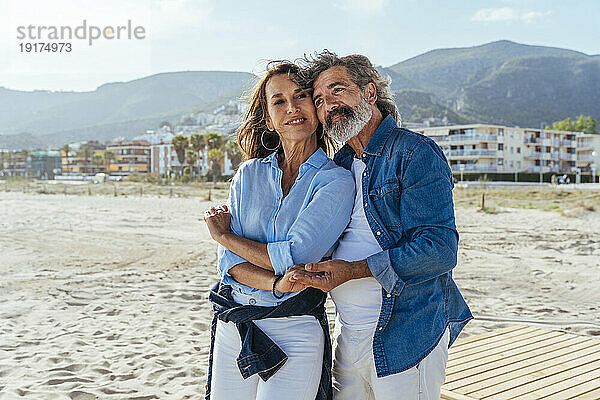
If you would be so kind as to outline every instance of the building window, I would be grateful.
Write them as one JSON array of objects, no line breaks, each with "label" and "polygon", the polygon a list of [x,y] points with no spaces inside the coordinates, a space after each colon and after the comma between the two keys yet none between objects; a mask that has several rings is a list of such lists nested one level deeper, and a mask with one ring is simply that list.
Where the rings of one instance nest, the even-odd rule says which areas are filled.
[{"label": "building window", "polygon": [[517,153],[520,154],[521,152],[521,148],[519,147],[517,147]]},{"label": "building window", "polygon": [[499,165],[503,165],[503,158],[498,158],[497,164]]},{"label": "building window", "polygon": [[504,144],[500,143],[498,145],[498,150],[501,150],[499,151],[503,150],[503,145]]}]

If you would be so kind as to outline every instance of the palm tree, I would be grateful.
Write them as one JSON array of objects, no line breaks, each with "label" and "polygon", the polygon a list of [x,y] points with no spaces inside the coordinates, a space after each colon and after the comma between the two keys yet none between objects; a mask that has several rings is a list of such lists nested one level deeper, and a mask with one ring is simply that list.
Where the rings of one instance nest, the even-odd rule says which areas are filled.
[{"label": "palm tree", "polygon": [[224,154],[221,149],[213,149],[208,151],[208,155],[207,156],[211,171],[212,178],[212,182],[215,182],[217,177],[222,175],[222,165],[224,158]]},{"label": "palm tree", "polygon": [[[196,132],[191,135],[190,139],[190,143],[193,150],[197,153],[199,159],[203,158],[200,155],[200,151],[204,150],[204,149],[206,145],[206,139],[205,135],[200,134]],[[199,173],[199,167],[198,165],[198,175]]]},{"label": "palm tree", "polygon": [[5,152],[1,150],[0,151],[0,172],[2,172],[0,175],[1,176],[3,176],[3,174],[5,166],[5,160],[7,157]]},{"label": "palm tree", "polygon": [[216,132],[210,132],[205,135],[206,144],[207,144],[209,150],[213,150],[216,149],[223,150],[223,148],[225,144],[225,139],[223,136]]},{"label": "palm tree", "polygon": [[110,168],[111,162],[114,158],[114,152],[113,152],[110,150],[106,150],[103,152],[103,156],[106,166],[106,170],[109,175],[110,175]]},{"label": "palm tree", "polygon": [[197,153],[193,150],[189,149],[191,150],[187,150],[186,155],[186,159],[187,163],[193,171],[193,166],[197,163],[198,157]]},{"label": "palm tree", "polygon": [[78,153],[79,157],[84,159],[84,169],[81,173],[89,173],[89,161],[92,155],[93,150],[91,146],[87,145],[84,145]]},{"label": "palm tree", "polygon": [[230,160],[231,160],[231,165],[234,170],[237,169],[243,158],[243,154],[236,140],[229,140],[226,144],[226,150]]},{"label": "palm tree", "polygon": [[178,135],[172,138],[172,144],[176,152],[177,158],[181,167],[181,172],[182,172],[185,161],[186,152],[189,147],[189,140],[186,136],[182,135]]},{"label": "palm tree", "polygon": [[93,155],[93,163],[95,168],[97,168],[103,164],[104,159],[102,155],[102,154],[97,153]]}]

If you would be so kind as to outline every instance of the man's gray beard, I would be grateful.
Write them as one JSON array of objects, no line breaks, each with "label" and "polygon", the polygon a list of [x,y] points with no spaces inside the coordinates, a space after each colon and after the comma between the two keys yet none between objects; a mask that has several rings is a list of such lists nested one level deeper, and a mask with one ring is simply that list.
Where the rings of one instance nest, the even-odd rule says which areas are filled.
[{"label": "man's gray beard", "polygon": [[372,117],[372,110],[367,100],[363,97],[361,102],[354,108],[353,107],[354,116],[348,119],[343,117],[337,121],[333,122],[330,127],[324,126],[324,133],[338,143],[345,144],[348,140],[357,135],[365,126]]}]

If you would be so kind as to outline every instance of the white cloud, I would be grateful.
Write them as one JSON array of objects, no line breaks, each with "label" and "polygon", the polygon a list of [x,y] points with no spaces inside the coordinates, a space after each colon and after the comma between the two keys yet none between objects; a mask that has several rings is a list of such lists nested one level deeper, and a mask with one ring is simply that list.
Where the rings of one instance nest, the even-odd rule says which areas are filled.
[{"label": "white cloud", "polygon": [[335,3],[334,2],[335,6],[347,11],[353,13],[360,15],[375,15],[382,14],[385,8],[389,2],[389,0],[342,0]]},{"label": "white cloud", "polygon": [[471,17],[471,21],[482,22],[518,21],[529,22],[535,19],[542,18],[553,13],[550,11],[542,11],[544,12],[536,11],[522,10],[506,7],[494,9],[488,8],[479,10]]}]

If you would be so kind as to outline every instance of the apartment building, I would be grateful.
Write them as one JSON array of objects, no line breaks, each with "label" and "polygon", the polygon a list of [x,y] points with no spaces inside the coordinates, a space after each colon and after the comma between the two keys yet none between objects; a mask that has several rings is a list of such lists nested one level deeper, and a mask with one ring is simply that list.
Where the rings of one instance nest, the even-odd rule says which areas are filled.
[{"label": "apartment building", "polygon": [[[171,142],[162,142],[150,145],[150,172],[154,174],[158,174],[162,175],[167,174],[171,171],[177,171],[181,168],[175,149]],[[205,174],[210,168],[207,155],[208,149],[206,148],[202,151],[200,151],[198,160],[194,171],[198,171],[198,166],[200,174]],[[223,175],[232,175],[235,173],[227,152],[224,152],[223,169]]]},{"label": "apartment building", "polygon": [[111,151],[114,155],[114,159],[111,161],[109,169],[110,175],[121,176],[127,176],[133,172],[146,173],[150,171],[150,145],[148,141],[142,140],[134,140],[129,142],[124,141],[112,143],[107,146],[107,150]]},{"label": "apartment building", "polygon": [[581,171],[591,171],[595,166],[596,171],[600,170],[600,134],[581,134],[577,136],[577,155],[576,159],[577,167],[581,169]]},{"label": "apartment building", "polygon": [[[418,129],[417,131],[430,137],[443,149],[453,171],[458,172],[531,172],[574,173],[578,166],[578,155],[588,153],[578,152],[578,143],[584,143],[582,139],[578,139],[582,133],[480,124],[472,125],[448,126]],[[586,139],[585,143],[598,146],[592,139]]]},{"label": "apartment building", "polygon": [[150,145],[150,173],[163,175],[168,173],[172,170],[179,170],[181,166],[177,157],[174,147],[170,141],[166,142],[162,142]]}]

